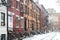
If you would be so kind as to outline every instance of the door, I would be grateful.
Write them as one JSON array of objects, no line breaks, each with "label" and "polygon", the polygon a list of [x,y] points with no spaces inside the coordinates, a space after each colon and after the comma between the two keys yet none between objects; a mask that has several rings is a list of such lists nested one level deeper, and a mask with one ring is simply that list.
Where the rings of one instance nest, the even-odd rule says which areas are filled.
[{"label": "door", "polygon": [[24,18],[24,30],[27,31],[26,26],[26,20],[28,19]]}]

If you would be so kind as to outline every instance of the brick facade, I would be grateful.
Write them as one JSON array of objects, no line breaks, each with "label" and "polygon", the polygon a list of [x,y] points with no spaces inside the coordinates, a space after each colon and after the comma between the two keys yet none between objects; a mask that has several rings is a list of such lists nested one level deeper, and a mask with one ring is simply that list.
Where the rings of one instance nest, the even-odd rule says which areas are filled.
[{"label": "brick facade", "polygon": [[[12,3],[11,0],[8,0],[8,4],[10,4],[10,6],[8,7],[8,11],[15,14],[13,15],[13,30],[17,32],[23,32],[23,28],[21,28],[21,26],[20,26],[20,17],[22,16],[20,15],[20,0],[18,1],[17,0],[13,0],[13,6],[11,7],[12,4],[9,3]],[[18,28],[16,28],[16,15],[18,17]],[[16,5],[18,6],[18,9],[16,7]],[[18,5],[17,5],[17,2],[18,2]],[[16,1],[17,1],[17,2]]]}]

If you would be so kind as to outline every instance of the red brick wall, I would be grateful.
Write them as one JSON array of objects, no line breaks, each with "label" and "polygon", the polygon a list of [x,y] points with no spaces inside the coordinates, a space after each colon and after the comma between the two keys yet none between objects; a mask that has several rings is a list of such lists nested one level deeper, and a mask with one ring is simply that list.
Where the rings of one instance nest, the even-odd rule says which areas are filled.
[{"label": "red brick wall", "polygon": [[42,10],[40,10],[40,31],[42,31]]},{"label": "red brick wall", "polygon": [[[14,12],[13,21],[13,28],[15,28],[15,31],[18,32],[23,32],[23,29],[20,28],[20,19],[18,24],[19,26],[19,28],[16,28],[16,15],[21,16],[20,13],[20,0],[19,3],[19,10],[16,10],[16,0],[14,0],[14,8],[8,7],[8,11],[12,12],[13,14]],[[9,0],[8,1],[9,3]]]}]

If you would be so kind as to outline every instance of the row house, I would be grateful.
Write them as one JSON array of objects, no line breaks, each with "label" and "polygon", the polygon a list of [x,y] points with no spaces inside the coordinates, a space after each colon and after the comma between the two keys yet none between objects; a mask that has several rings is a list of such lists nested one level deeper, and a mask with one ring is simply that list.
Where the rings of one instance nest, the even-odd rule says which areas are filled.
[{"label": "row house", "polygon": [[41,25],[40,23],[41,27],[41,32],[43,33],[47,33],[48,31],[48,13],[42,4],[41,6],[40,4],[41,12]]},{"label": "row house", "polygon": [[22,13],[24,17],[24,31],[25,31],[30,34],[30,33],[39,31],[40,33],[40,12],[41,10],[36,3],[32,0],[21,0],[22,2],[21,7],[23,4],[23,7],[22,7],[24,11]]},{"label": "row house", "polygon": [[7,0],[0,0],[0,40],[7,40],[7,7],[6,6]]},{"label": "row house", "polygon": [[[42,30],[45,30],[43,32],[45,32],[47,28],[46,25],[47,27],[47,22],[49,22],[45,19],[47,18],[46,12],[47,13],[43,6],[41,8],[43,9],[40,9],[40,5],[39,7],[33,0],[0,0],[1,4],[0,5],[0,39],[3,40],[11,40],[15,38],[20,38],[20,35],[21,37],[23,33],[27,33],[28,35],[32,34],[36,34],[42,32]],[[5,37],[6,35],[6,39]],[[8,38],[7,39],[7,37],[8,37]]]},{"label": "row house", "polygon": [[[21,33],[25,32],[24,31],[24,27],[23,24],[24,20],[22,19],[24,19],[22,14],[20,10],[21,9],[20,6],[20,0],[8,0],[8,6],[9,4],[8,9],[8,34],[9,40],[11,40],[11,39],[20,37]],[[14,37],[14,35],[15,35],[15,36]]]},{"label": "row house", "polygon": [[[32,0],[8,0],[8,6],[9,4],[8,9],[8,36],[10,40],[13,38],[19,38],[17,37],[22,35],[19,35],[20,33],[24,33],[23,32],[28,34],[28,35],[33,32],[40,32],[40,12],[41,10],[36,3]],[[15,35],[15,37],[12,36]],[[17,35],[18,35],[18,36],[17,36]]]},{"label": "row house", "polygon": [[[47,18],[47,15],[46,14],[47,14],[46,10],[44,9],[44,7],[42,7],[42,9],[40,9],[40,6],[37,5],[33,0],[8,0],[8,4],[9,5],[7,9],[8,9],[8,35],[10,37],[10,40],[13,38],[17,38],[21,36],[20,33],[27,33],[27,35],[30,35],[30,34],[36,34],[42,32],[42,28],[45,27],[43,30],[46,30],[47,28],[46,26],[47,26],[47,20],[46,19]],[[12,35],[16,35],[14,37]],[[43,31],[44,33],[45,31]],[[43,22],[43,21],[45,21]],[[11,35],[11,34],[13,34]],[[43,15],[42,14],[43,14]],[[12,36],[12,37],[11,36]]]}]

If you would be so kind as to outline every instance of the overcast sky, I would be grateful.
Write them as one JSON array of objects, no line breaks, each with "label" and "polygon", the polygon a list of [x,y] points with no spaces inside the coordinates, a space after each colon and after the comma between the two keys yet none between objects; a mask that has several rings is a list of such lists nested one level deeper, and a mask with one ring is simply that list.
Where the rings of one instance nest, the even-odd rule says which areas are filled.
[{"label": "overcast sky", "polygon": [[57,2],[56,4],[57,0],[39,0],[39,4],[43,4],[46,9],[50,8],[54,8],[58,13],[60,10],[60,5],[59,7]]}]

